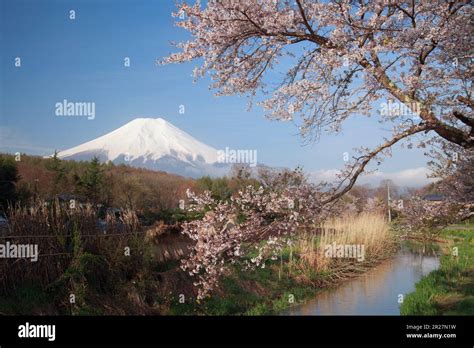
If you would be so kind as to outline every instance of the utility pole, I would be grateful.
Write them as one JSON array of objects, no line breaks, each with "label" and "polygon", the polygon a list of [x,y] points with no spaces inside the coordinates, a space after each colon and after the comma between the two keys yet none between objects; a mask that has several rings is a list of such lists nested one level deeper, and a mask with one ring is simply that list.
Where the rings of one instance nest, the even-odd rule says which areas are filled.
[{"label": "utility pole", "polygon": [[390,223],[392,219],[391,218],[390,201],[391,201],[390,194],[390,190],[388,182],[387,184],[387,198],[388,214],[388,222]]}]

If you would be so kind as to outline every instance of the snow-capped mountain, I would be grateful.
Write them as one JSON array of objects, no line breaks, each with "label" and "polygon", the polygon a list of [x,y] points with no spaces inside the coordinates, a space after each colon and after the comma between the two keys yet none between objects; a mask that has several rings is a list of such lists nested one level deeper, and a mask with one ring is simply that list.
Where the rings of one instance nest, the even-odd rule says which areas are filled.
[{"label": "snow-capped mountain", "polygon": [[187,133],[161,118],[137,118],[117,129],[100,137],[64,151],[58,152],[58,158],[74,160],[89,160],[96,156],[103,162],[111,161],[117,164],[124,163],[132,166],[164,171],[190,177],[198,177],[204,175],[222,175],[229,170],[228,165],[218,163],[218,151],[211,147],[197,140]]}]

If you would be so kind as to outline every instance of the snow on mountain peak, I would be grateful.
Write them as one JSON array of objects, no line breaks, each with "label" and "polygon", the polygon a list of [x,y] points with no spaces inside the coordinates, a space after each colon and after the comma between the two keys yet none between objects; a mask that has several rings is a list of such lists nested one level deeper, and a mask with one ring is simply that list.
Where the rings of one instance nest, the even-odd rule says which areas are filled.
[{"label": "snow on mountain peak", "polygon": [[59,158],[72,159],[87,159],[97,155],[103,161],[114,161],[122,159],[137,164],[157,161],[164,158],[170,158],[174,160],[191,164],[198,162],[206,164],[212,164],[217,162],[217,150],[197,140],[187,133],[181,130],[162,118],[137,118],[117,129],[100,137],[64,151],[58,153]]}]

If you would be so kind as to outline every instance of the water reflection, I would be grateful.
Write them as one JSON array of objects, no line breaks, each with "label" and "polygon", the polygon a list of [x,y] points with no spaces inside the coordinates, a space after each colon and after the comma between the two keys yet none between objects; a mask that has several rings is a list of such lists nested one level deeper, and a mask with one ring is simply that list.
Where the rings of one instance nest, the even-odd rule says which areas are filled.
[{"label": "water reflection", "polygon": [[395,257],[382,263],[378,266],[362,275],[346,282],[334,289],[329,289],[320,293],[313,299],[303,304],[287,310],[283,315],[399,315],[398,295],[412,292],[415,288],[415,284],[420,278],[439,267],[439,258],[435,255],[425,255],[421,253],[415,253],[404,247]]}]

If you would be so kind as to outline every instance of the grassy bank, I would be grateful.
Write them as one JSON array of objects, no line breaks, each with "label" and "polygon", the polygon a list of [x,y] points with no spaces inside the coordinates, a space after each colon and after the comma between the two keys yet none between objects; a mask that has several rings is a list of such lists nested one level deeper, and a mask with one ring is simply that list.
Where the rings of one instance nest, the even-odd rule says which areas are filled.
[{"label": "grassy bank", "polygon": [[[238,267],[232,268],[223,280],[219,289],[208,299],[198,304],[192,300],[182,303],[177,296],[170,298],[170,305],[168,314],[179,315],[199,314],[204,315],[254,315],[277,314],[314,296],[321,290],[336,285],[340,282],[364,272],[392,255],[396,248],[393,237],[386,223],[382,217],[375,215],[361,215],[356,217],[341,218],[329,221],[318,229],[318,233],[307,233],[295,238],[293,245],[285,249],[277,260],[266,263],[265,267],[252,271],[243,271]],[[325,245],[364,245],[364,259],[329,257],[325,254]]]},{"label": "grassy bank", "polygon": [[[179,260],[163,262],[152,256],[152,245],[133,221],[125,224],[128,233],[120,232],[119,227],[112,224],[108,234],[99,233],[95,227],[96,218],[91,211],[78,210],[68,215],[60,208],[53,214],[41,208],[32,212],[18,211],[11,215],[13,241],[39,243],[42,252],[38,262],[18,262],[7,259],[0,262],[0,314],[15,315],[125,315],[129,314],[142,315],[250,315],[277,314],[312,297],[318,292],[366,271],[391,255],[395,248],[394,238],[383,218],[377,215],[362,214],[358,216],[334,219],[294,238],[291,245],[284,249],[276,260],[268,261],[263,268],[244,271],[240,265],[231,266],[218,288],[211,297],[199,303],[195,300],[196,289],[193,285],[194,278],[179,270]],[[351,257],[336,257],[327,255],[326,250],[327,245],[364,245],[363,259],[355,255]],[[123,253],[129,247],[130,255]],[[66,238],[72,234],[73,239]]]},{"label": "grassy bank", "polygon": [[67,209],[57,202],[51,208],[40,204],[32,208],[16,208],[10,211],[8,236],[0,235],[0,245],[7,242],[13,245],[29,244],[38,246],[37,260],[33,262],[26,258],[1,258],[0,263],[0,315],[76,315],[135,314],[158,313],[145,303],[146,293],[151,286],[152,274],[149,270],[153,260],[150,246],[140,228],[135,213],[125,211],[120,224],[116,221],[114,216],[107,216],[106,234],[97,228],[98,219],[95,211],[87,207],[83,208]]},{"label": "grassy bank", "polygon": [[[444,247],[445,255],[440,258],[440,268],[432,272],[423,278],[416,285],[416,290],[407,296],[401,307],[401,315],[474,315],[474,224],[469,225],[458,225],[449,227],[442,231],[441,237],[447,242]],[[454,248],[457,248],[458,256],[453,255]]]}]

